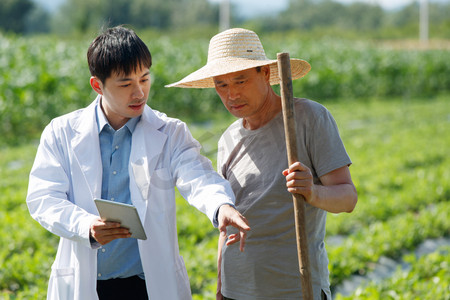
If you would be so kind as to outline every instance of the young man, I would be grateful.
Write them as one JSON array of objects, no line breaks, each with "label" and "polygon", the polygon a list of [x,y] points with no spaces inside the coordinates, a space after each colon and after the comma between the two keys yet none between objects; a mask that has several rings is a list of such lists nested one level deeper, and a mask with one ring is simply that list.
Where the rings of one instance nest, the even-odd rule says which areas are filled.
[{"label": "young man", "polygon": [[[229,229],[230,236],[221,233],[219,240],[218,268],[219,274],[217,299],[259,299],[302,299],[295,232],[292,193],[302,194],[307,202],[305,208],[309,257],[314,299],[331,299],[328,268],[328,259],[324,245],[326,213],[352,212],[357,202],[357,195],[349,170],[350,160],[341,141],[335,121],[325,107],[310,100],[298,98],[294,100],[299,161],[288,167],[280,96],[275,93],[270,85],[279,83],[277,61],[267,59],[259,38],[254,32],[243,29],[231,29],[214,36],[210,41],[207,65],[170,86],[194,88],[215,88],[227,110],[239,119],[226,130],[219,141],[218,160],[218,171],[230,182],[236,197],[236,207],[247,219],[252,229],[247,236],[245,253],[240,253],[233,243],[239,238],[236,231]],[[308,62],[291,58],[292,79],[296,79],[305,75],[310,69]]]},{"label": "young man", "polygon": [[[244,218],[233,208],[234,196],[228,182],[215,173],[209,160],[199,154],[200,145],[192,136],[184,123],[153,110],[147,105],[150,83],[151,54],[141,39],[131,30],[120,26],[105,31],[92,42],[87,53],[89,68],[91,73],[90,84],[98,94],[97,98],[87,107],[54,119],[44,130],[30,177],[27,202],[30,213],[44,228],[61,237],[56,258],[52,268],[48,291],[48,299],[171,299],[191,299],[190,287],[185,266],[178,250],[174,186],[194,206],[207,215],[214,224],[223,232],[230,223],[239,228],[245,241],[245,231],[249,229]],[[100,198],[134,205],[137,209],[148,239],[138,240],[131,238],[129,230],[116,223],[100,219],[93,198]]]}]

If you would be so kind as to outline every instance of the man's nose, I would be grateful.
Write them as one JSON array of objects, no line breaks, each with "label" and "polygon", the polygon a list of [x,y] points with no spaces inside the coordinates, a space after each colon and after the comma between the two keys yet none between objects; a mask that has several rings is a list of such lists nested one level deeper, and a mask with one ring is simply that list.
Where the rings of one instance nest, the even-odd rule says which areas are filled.
[{"label": "man's nose", "polygon": [[137,85],[134,89],[133,91],[133,95],[131,95],[135,98],[140,98],[144,97],[144,89],[141,85]]},{"label": "man's nose", "polygon": [[230,100],[234,100],[239,98],[239,93],[238,89],[231,87],[230,87],[228,91],[228,97]]}]

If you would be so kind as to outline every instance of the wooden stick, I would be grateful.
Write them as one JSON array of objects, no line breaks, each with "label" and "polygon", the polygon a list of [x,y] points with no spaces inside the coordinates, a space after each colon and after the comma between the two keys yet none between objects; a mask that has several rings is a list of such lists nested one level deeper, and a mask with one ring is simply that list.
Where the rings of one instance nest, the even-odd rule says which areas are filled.
[{"label": "wooden stick", "polygon": [[[288,53],[277,53],[280,81],[283,117],[285,132],[288,161],[289,166],[298,160],[297,140],[293,102],[293,96],[292,81],[290,63],[290,58]],[[313,296],[308,255],[308,248],[305,224],[305,200],[302,195],[293,193],[293,197],[297,245],[299,266],[303,299],[308,300],[312,300]]]}]

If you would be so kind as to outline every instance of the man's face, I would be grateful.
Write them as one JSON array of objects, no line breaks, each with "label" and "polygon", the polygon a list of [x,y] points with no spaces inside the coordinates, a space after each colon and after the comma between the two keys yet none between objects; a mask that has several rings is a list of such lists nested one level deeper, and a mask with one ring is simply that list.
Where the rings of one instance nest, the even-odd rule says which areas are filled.
[{"label": "man's face", "polygon": [[109,77],[103,83],[95,77],[91,77],[91,85],[97,93],[102,94],[101,105],[102,109],[111,126],[116,130],[120,128],[131,118],[138,117],[143,113],[148,97],[151,85],[149,69],[145,67],[141,67],[135,72],[127,75],[114,73]]},{"label": "man's face", "polygon": [[255,68],[215,77],[214,80],[216,91],[223,103],[230,113],[239,118],[261,118],[264,111],[265,104],[270,87],[269,81],[270,75],[270,68],[265,66],[258,72]]}]

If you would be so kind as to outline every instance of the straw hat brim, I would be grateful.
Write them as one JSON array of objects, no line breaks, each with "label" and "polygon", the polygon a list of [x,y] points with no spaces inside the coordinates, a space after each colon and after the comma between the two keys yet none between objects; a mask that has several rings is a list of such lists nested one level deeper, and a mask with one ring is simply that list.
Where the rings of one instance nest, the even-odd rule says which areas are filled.
[{"label": "straw hat brim", "polygon": [[[272,85],[281,83],[278,73],[278,69],[277,60],[254,60],[242,58],[230,58],[220,59],[209,62],[203,67],[187,76],[179,81],[165,86],[168,87],[195,88],[214,88],[215,86],[213,79],[214,77],[224,75],[249,69],[256,67],[270,65],[270,84]],[[310,71],[311,67],[309,63],[300,59],[290,59],[292,81],[293,80],[300,78],[304,76]]]}]

